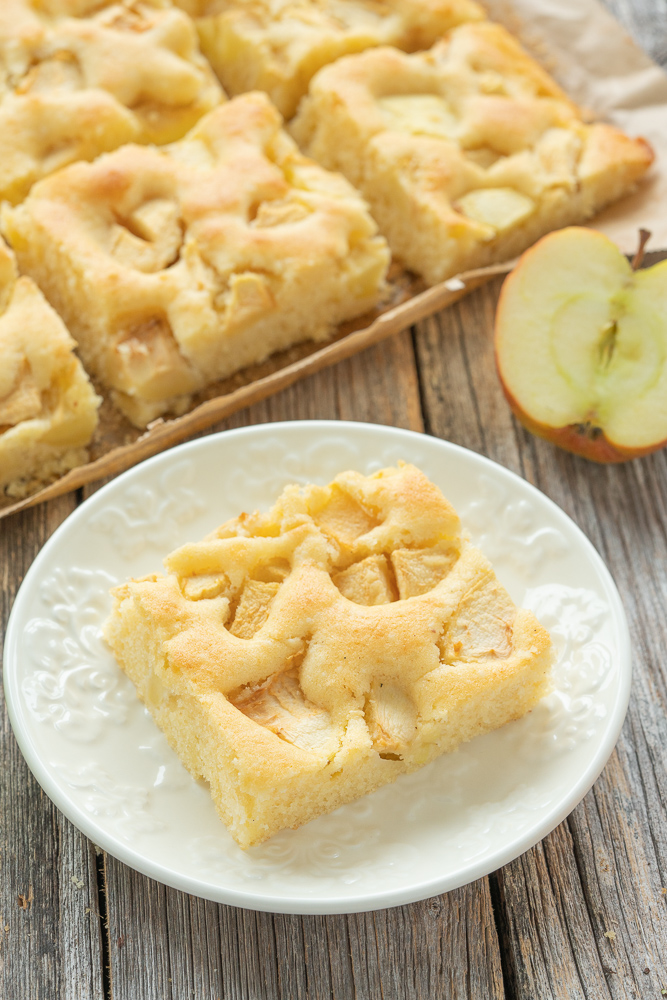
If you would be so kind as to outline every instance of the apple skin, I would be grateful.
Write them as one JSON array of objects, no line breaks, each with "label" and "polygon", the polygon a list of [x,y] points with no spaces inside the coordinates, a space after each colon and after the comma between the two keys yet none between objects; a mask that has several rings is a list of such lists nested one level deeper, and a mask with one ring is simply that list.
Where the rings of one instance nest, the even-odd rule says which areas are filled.
[{"label": "apple skin", "polygon": [[[504,381],[499,355],[499,330],[504,311],[511,312],[507,308],[508,292],[510,281],[525,261],[540,253],[543,244],[562,234],[575,231],[580,227],[572,227],[564,230],[556,231],[543,237],[520,257],[518,263],[503,284],[497,306],[494,345],[496,368],[504,395],[514,416],[531,433],[554,444],[564,450],[599,464],[618,464],[648,455],[667,447],[667,438],[644,446],[625,447],[614,443],[607,438],[602,427],[596,425],[595,418],[592,413],[590,423],[575,423],[559,427],[543,424],[525,412]],[[596,238],[609,242],[608,238],[595,230],[587,228],[583,230],[588,238]]]},{"label": "apple skin", "polygon": [[505,385],[497,365],[503,392],[512,412],[519,422],[531,433],[556,445],[566,451],[600,464],[617,464],[648,455],[667,446],[667,440],[658,443],[645,448],[623,449],[607,440],[601,428],[593,427],[587,432],[582,429],[582,425],[574,424],[559,428],[551,427],[537,422],[525,414]]}]

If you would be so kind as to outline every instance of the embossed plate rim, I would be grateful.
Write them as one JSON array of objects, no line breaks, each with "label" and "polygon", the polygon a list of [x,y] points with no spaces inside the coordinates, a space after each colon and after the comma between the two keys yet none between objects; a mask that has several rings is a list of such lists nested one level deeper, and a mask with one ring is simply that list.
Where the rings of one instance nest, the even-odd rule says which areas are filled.
[{"label": "embossed plate rim", "polygon": [[[150,458],[116,478],[82,503],[57,529],[35,559],[20,588],[8,623],[4,657],[4,682],[9,715],[18,743],[33,774],[54,803],[88,838],[120,860],[148,876],[180,890],[231,905],[274,912],[319,913],[360,912],[408,903],[453,889],[490,873],[525,852],[555,828],[586,794],[602,770],[613,749],[621,729],[629,700],[631,677],[630,639],[623,604],[608,569],[590,541],[562,509],[534,486],[490,459],[457,445],[427,435],[383,425],[337,421],[316,420],[269,423],[225,431],[189,442]],[[34,738],[17,668],[24,609],[28,610],[34,589],[39,587],[42,568],[67,535],[110,498],[148,470],[156,470],[177,458],[202,456],[220,440],[260,438],[271,435],[311,434],[314,443],[325,432],[347,435],[370,432],[380,438],[378,449],[394,442],[408,448],[415,441],[446,456],[457,455],[512,490],[518,490],[546,507],[576,541],[580,554],[594,567],[617,627],[619,644],[615,652],[619,662],[613,704],[605,723],[602,738],[576,783],[508,845],[464,864],[457,871],[415,881],[406,886],[359,891],[352,888],[344,897],[321,894],[286,897],[270,890],[270,881],[261,893],[223,886],[155,862],[149,855],[124,842],[85,812],[55,779]]]}]

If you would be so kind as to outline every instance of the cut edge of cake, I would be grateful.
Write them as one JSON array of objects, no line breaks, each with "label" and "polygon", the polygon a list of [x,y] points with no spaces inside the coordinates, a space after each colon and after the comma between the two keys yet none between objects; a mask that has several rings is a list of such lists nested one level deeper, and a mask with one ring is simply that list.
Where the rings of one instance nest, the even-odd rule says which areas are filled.
[{"label": "cut edge of cake", "polygon": [[0,239],[0,421],[0,492],[19,500],[88,460],[88,447],[98,422],[97,410],[101,403],[74,351],[76,345],[62,322],[30,278],[18,275],[14,257]]}]

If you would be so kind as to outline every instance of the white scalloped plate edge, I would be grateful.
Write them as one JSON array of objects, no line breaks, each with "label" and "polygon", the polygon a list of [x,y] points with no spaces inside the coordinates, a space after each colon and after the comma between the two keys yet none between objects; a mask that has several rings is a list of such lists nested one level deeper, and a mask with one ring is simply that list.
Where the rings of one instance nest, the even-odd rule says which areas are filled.
[{"label": "white scalloped plate edge", "polygon": [[[595,548],[571,519],[549,498],[510,471],[473,452],[435,438],[391,427],[338,421],[295,421],[260,425],[210,435],[182,445],[151,458],[113,480],[78,507],[54,533],[37,556],[19,590],[7,628],[4,658],[4,683],[9,714],[16,738],[34,776],[59,809],[93,842],[123,862],[146,875],[182,891],[232,905],[275,912],[320,913],[358,912],[408,903],[454,889],[496,870],[539,842],[565,818],[590,789],[611,754],[623,724],[630,693],[631,673],[630,640],[624,610],[613,580]],[[387,862],[399,884],[386,888],[388,868],[379,866],[374,885],[371,869],[370,886],[362,881],[358,889],[330,884],[345,871],[338,865],[336,849],[324,836],[326,850],[320,869],[327,872],[326,863],[334,864],[334,876],[302,875],[292,857],[283,884],[271,871],[271,855],[265,855],[260,877],[264,885],[251,881],[237,885],[225,880],[225,856],[216,864],[215,877],[198,877],[186,868],[157,862],[148,849],[120,837],[104,822],[92,817],[72,791],[74,785],[58,779],[56,768],[46,760],[41,730],[29,710],[21,685],[22,635],[43,576],[49,571],[49,562],[73,534],[83,530],[108,502],[130,493],[134,506],[141,501],[136,488],[160,475],[167,476],[170,464],[186,459],[203,473],[207,454],[236,445],[245,456],[258,444],[261,462],[280,461],[275,443],[291,440],[297,451],[287,458],[293,470],[298,464],[293,457],[304,453],[303,442],[311,441],[315,454],[324,434],[324,441],[348,443],[364,437],[372,454],[375,440],[378,452],[401,453],[410,461],[414,448],[428,454],[433,462],[475,468],[481,483],[487,482],[519,497],[513,516],[517,522],[516,537],[521,537],[521,520],[532,503],[574,543],[580,564],[599,581],[599,593],[608,604],[610,627],[614,635],[612,680],[604,680],[606,707],[595,739],[582,757],[583,766],[564,792],[558,794],[556,801],[541,808],[538,792],[534,821],[516,829],[515,835],[460,865],[437,872],[437,857],[433,876],[400,878],[400,862]],[[367,830],[373,826],[373,811],[387,806],[387,789],[361,800]],[[354,830],[356,803],[314,822],[323,826],[333,819]],[[298,831],[281,833],[282,843],[295,843],[284,838],[305,837],[312,823]],[[156,565],[171,546],[160,547],[160,524],[154,546]],[[493,806],[471,809],[471,815],[493,813]],[[417,816],[422,805],[428,808],[431,790],[416,805]],[[399,779],[394,797],[402,795],[398,784],[416,780],[414,775]],[[191,500],[197,497],[196,490],[186,490],[181,500]],[[195,526],[204,513],[197,508],[191,517]],[[281,474],[285,482],[298,478],[293,471]],[[266,507],[272,502],[275,494],[264,491]],[[211,528],[230,514],[212,517]],[[530,553],[532,533],[526,537],[526,553]],[[465,748],[466,753],[480,743],[476,740]],[[296,891],[289,890],[289,880],[296,881]],[[376,804],[384,793],[386,803],[381,807]],[[421,828],[415,824],[415,838],[419,839]],[[349,854],[357,845],[348,839]],[[449,755],[447,759],[460,761],[459,755]],[[329,470],[318,477],[323,480],[330,474]],[[201,536],[201,529],[195,530],[194,538]],[[212,474],[210,461],[205,474]],[[310,478],[307,468],[301,478]],[[519,728],[525,720],[510,725]],[[222,827],[220,837],[229,837]],[[541,562],[548,562],[549,550]],[[494,739],[495,733],[481,740]],[[507,814],[513,815],[511,802]],[[161,515],[153,511],[153,520]],[[131,567],[127,575],[137,573]],[[318,479],[315,469],[311,478]]]}]

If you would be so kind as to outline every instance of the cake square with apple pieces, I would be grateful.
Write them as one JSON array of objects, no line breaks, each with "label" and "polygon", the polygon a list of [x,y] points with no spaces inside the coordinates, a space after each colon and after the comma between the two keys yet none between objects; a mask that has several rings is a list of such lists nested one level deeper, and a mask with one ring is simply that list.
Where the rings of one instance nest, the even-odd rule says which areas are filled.
[{"label": "cake square with apple pieces", "polygon": [[512,258],[548,231],[588,219],[606,205],[632,190],[653,160],[652,150],[643,139],[632,140],[610,124],[585,124],[582,113],[546,73],[501,26],[482,21],[456,27],[428,52],[409,55],[392,48],[379,48],[340,60],[316,74],[290,128],[303,150],[328,168],[341,171],[366,197],[395,257],[431,285],[465,270]]},{"label": "cake square with apple pieces", "polygon": [[187,14],[160,0],[94,0],[2,0],[0,7],[0,198],[16,203],[22,200],[35,181],[76,160],[88,160],[128,142],[167,143],[182,137],[201,116],[225,99],[218,81],[199,50],[196,29]]},{"label": "cake square with apple pieces", "polygon": [[380,45],[393,45],[408,52],[428,48],[449,29],[460,23],[485,17],[481,7],[472,0],[253,0],[249,2],[231,2],[227,0],[177,0],[178,4],[196,19],[202,48],[228,93],[234,95],[254,89],[266,91],[285,118],[292,118],[314,72],[342,56]]},{"label": "cake square with apple pieces", "polygon": [[264,94],[254,92],[217,107],[180,142],[161,148],[127,145],[90,163],[77,163],[38,183],[22,206],[4,209],[4,228],[24,271],[33,276],[72,331],[87,369],[111,390],[114,401],[139,428],[165,412],[184,413],[192,392],[298,342],[328,338],[337,324],[375,308],[383,288],[390,253],[361,197],[343,177],[331,173],[304,157],[281,127],[281,117]]},{"label": "cake square with apple pieces", "polygon": [[206,778],[219,814],[236,841],[245,848],[261,842],[283,828],[296,827],[420,767],[466,741],[522,716],[550,689],[551,639],[531,613],[516,607],[480,551],[462,537],[458,515],[436,487],[415,466],[401,465],[367,476],[354,472],[341,473],[327,486],[288,486],[268,513],[241,514],[200,542],[184,545],[165,559],[166,576],[154,575],[114,588],[114,608],[105,628],[106,639],[156,721],[193,776]]},{"label": "cake square with apple pieces", "polygon": [[97,425],[97,410],[100,402],[80,362],[74,353],[75,344],[62,322],[30,278],[18,276],[14,257],[0,239],[0,488],[7,496],[21,497],[88,460],[87,447]]}]

